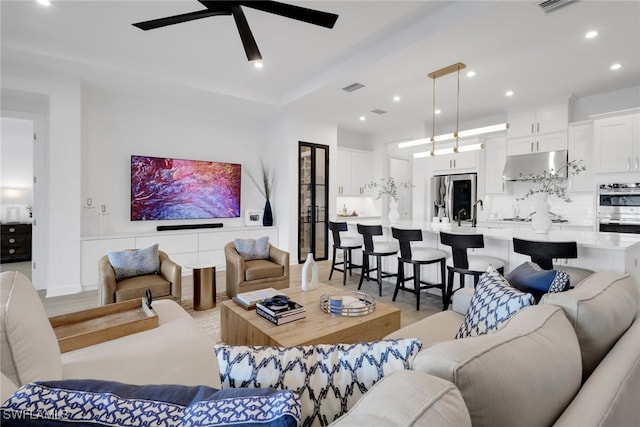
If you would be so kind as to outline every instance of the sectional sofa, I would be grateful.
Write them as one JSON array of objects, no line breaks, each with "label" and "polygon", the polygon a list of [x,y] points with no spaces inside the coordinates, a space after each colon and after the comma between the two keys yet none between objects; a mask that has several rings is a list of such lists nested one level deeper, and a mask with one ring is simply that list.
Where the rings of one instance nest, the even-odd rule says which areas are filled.
[{"label": "sectional sofa", "polygon": [[[463,321],[473,290],[464,290],[455,294],[451,309],[426,318],[385,337],[394,345],[405,341],[414,350],[416,338],[422,345],[412,354],[410,367],[383,377],[338,419],[328,421],[334,427],[369,425],[402,426],[611,426],[622,427],[640,425],[640,334],[638,285],[629,275],[602,271],[594,274],[569,291],[544,295],[540,304],[522,309],[497,331],[485,336],[452,340]],[[44,309],[28,279],[16,273],[2,273],[2,398],[3,402],[19,385],[38,380],[73,378],[96,378],[138,384],[201,384],[221,388],[219,365],[211,343],[187,314],[171,300],[154,303],[161,320],[159,328],[61,355],[52,340]]]}]

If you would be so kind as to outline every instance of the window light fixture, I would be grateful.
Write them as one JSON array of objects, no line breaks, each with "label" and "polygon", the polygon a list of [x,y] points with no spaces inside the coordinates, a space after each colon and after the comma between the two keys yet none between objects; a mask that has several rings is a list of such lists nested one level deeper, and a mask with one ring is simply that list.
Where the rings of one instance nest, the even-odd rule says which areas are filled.
[{"label": "window light fixture", "polygon": [[[433,94],[432,137],[398,143],[398,148],[406,148],[431,143],[431,152],[414,153],[413,157],[418,158],[452,153],[456,153],[483,149],[485,145],[481,143],[459,146],[458,143],[459,138],[474,136],[495,132],[508,129],[508,123],[504,123],[467,130],[459,131],[459,109],[460,87],[460,71],[467,67],[464,63],[459,62],[428,74],[428,77],[433,79]],[[457,73],[457,96],[456,119],[456,127],[454,132],[437,136],[435,135],[436,95],[436,79],[455,72]],[[435,143],[455,139],[455,144],[451,147],[436,149]]]}]

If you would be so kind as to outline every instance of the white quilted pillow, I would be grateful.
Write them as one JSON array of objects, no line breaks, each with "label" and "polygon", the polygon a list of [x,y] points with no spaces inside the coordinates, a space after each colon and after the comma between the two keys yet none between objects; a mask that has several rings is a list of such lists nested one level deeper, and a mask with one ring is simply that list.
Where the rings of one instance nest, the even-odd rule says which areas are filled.
[{"label": "white quilted pillow", "polygon": [[240,388],[245,387],[287,389],[297,391],[301,396],[303,426],[321,425],[326,426],[345,413],[377,382],[390,373],[411,368],[415,357],[423,345],[416,339],[399,339],[353,344],[299,346],[290,348],[216,345],[215,350],[219,365],[223,390],[228,387]]}]

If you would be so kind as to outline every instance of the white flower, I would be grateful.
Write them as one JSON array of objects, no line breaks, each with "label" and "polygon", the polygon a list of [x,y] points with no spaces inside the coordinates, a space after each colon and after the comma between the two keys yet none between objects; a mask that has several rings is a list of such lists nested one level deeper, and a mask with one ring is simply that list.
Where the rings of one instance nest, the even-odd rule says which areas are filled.
[{"label": "white flower", "polygon": [[516,198],[516,200],[522,200],[537,193],[545,193],[549,195],[554,195],[567,202],[572,201],[567,192],[567,188],[562,185],[564,179],[561,175],[563,171],[567,171],[567,175],[577,175],[586,169],[583,160],[573,160],[568,162],[565,166],[556,171],[552,169],[545,171],[541,174],[536,175],[532,174],[526,176],[520,175],[520,179],[526,181],[530,181],[536,184],[540,184],[540,187],[530,189],[525,195],[520,198]]},{"label": "white flower", "polygon": [[390,177],[385,180],[384,178],[380,179],[381,183],[373,182],[364,185],[367,188],[378,188],[378,193],[376,199],[380,199],[383,195],[387,195],[397,202],[398,200],[398,188],[412,188],[413,186],[411,182],[407,181],[396,184],[394,178]]}]

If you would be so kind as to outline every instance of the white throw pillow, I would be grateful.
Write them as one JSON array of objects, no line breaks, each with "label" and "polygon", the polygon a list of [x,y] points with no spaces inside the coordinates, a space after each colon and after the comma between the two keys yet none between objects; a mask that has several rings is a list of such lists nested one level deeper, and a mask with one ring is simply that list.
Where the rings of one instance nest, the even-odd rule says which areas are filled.
[{"label": "white throw pillow", "polygon": [[395,372],[411,368],[414,359],[423,345],[416,339],[399,339],[353,344],[296,346],[291,348],[217,345],[215,349],[219,365],[223,389],[229,387],[242,388],[242,387],[287,389],[297,391],[300,395],[302,403],[302,426],[318,425],[326,426],[348,411],[371,387],[385,376]]},{"label": "white throw pillow", "polygon": [[520,309],[526,306],[535,305],[534,297],[529,293],[525,293],[510,286],[507,280],[490,266],[486,273],[482,274],[476,287],[463,323],[455,337],[456,339],[483,335],[496,330]]}]

